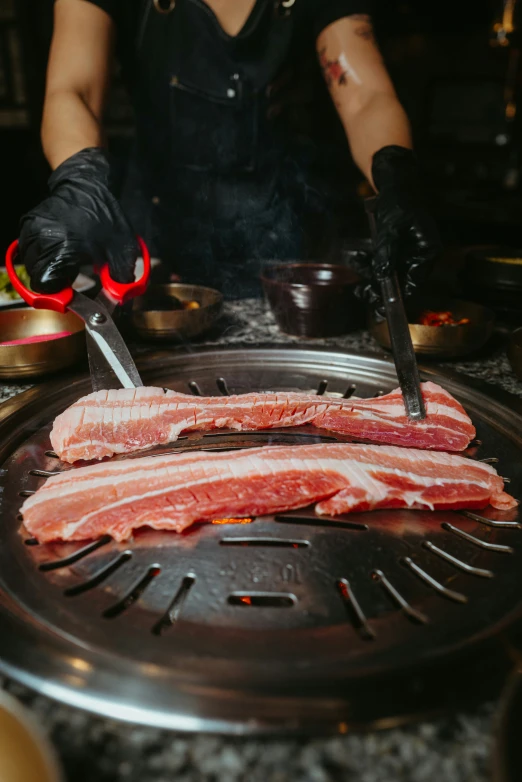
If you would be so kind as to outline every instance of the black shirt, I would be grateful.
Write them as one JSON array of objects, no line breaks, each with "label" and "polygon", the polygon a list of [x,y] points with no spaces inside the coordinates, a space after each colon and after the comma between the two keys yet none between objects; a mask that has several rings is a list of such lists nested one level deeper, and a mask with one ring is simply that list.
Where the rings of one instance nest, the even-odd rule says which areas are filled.
[{"label": "black shirt", "polygon": [[[296,22],[295,28],[299,39],[296,43],[298,50],[313,45],[316,38],[328,25],[341,18],[357,14],[370,14],[371,10],[372,0],[296,0],[291,10]],[[152,3],[152,0],[87,0],[109,14],[116,24],[118,36],[118,52],[119,58],[126,72],[132,75],[135,58],[140,25],[147,2]],[[272,0],[256,0],[256,5],[260,3],[272,2]],[[248,18],[243,29],[248,28]]]}]

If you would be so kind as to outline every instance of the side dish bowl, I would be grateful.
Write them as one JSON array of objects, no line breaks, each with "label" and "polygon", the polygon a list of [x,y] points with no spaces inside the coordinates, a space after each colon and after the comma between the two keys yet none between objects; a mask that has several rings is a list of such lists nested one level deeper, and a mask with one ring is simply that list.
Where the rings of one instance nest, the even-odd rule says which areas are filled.
[{"label": "side dish bowl", "polygon": [[58,371],[71,366],[85,354],[84,323],[72,313],[61,314],[46,310],[37,310],[29,308],[6,310],[0,312],[0,378],[30,378]]},{"label": "side dish bowl", "polygon": [[361,302],[355,297],[355,289],[360,280],[359,275],[351,269],[341,265],[317,263],[282,263],[267,266],[261,276],[262,286],[280,330],[287,334],[310,338],[319,338],[340,335],[359,327],[362,316]]},{"label": "side dish bowl", "polygon": [[162,340],[169,340],[193,338],[209,330],[215,323],[221,314],[223,305],[223,295],[217,290],[202,286],[174,283],[169,284],[151,285],[145,295],[134,300],[132,312],[132,323],[137,334],[145,339]]},{"label": "side dish bowl", "polygon": [[65,782],[55,751],[40,725],[29,711],[5,691],[0,691],[0,779],[4,782]]},{"label": "side dish bowl", "polygon": [[[410,332],[415,352],[419,355],[452,358],[468,355],[482,348],[491,337],[495,323],[495,316],[492,311],[481,305],[457,299],[445,299],[433,297],[418,298],[413,302],[407,302],[406,307]],[[390,350],[391,344],[387,321],[378,319],[372,312],[369,325],[371,334],[381,347]],[[455,321],[468,321],[455,325],[422,325],[423,315],[428,312],[437,313],[449,312]]]}]

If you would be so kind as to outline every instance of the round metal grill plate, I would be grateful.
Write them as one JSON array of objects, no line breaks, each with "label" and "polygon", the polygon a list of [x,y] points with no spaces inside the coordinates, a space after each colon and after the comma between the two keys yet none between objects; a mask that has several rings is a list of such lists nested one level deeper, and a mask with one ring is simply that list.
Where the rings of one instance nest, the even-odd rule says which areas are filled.
[{"label": "round metal grill plate", "polygon": [[[47,473],[66,468],[50,453],[49,432],[54,416],[90,389],[85,377],[63,388],[56,383],[29,391],[0,408],[0,450],[3,483],[0,536],[0,666],[13,676],[51,696],[106,715],[177,729],[247,732],[346,729],[347,725],[393,720],[447,705],[453,698],[477,695],[477,681],[494,682],[505,634],[521,614],[522,533],[517,511],[506,515],[490,509],[480,514],[391,511],[351,515],[332,520],[316,518],[310,509],[241,523],[197,525],[182,535],[142,530],[127,545],[106,540],[85,544],[30,545],[18,515],[24,493],[36,490]],[[317,350],[239,349],[179,355],[159,354],[148,358],[142,368],[147,383],[207,395],[269,390],[297,390],[344,395],[373,396],[397,386],[393,365],[378,358]],[[509,489],[516,497],[522,488],[522,418],[519,402],[510,397],[492,398],[460,378],[425,371],[423,375],[440,383],[464,404],[477,426],[479,441],[466,454],[473,459],[499,458],[498,470],[511,481]],[[162,450],[221,449],[332,440],[335,436],[307,428],[263,433],[197,432]]]}]

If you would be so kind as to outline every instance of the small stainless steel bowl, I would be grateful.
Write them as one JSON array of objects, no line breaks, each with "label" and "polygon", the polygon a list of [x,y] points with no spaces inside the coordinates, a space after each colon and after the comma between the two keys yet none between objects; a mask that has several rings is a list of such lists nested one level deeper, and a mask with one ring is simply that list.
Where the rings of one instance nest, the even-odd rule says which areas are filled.
[{"label": "small stainless steel bowl", "polygon": [[[203,333],[213,326],[221,314],[223,305],[223,296],[219,291],[202,286],[173,283],[161,285],[151,285],[148,290],[146,296],[140,297],[134,300],[132,313],[132,323],[138,335],[146,339],[163,340],[170,340],[178,338],[193,338]],[[167,297],[175,298],[182,302],[196,301],[200,307],[196,309],[168,310],[154,309],[154,299],[155,295],[160,299]]]},{"label": "small stainless steel bowl", "polygon": [[[410,332],[415,353],[425,356],[452,358],[461,357],[472,353],[484,346],[492,334],[495,323],[495,316],[492,311],[481,305],[457,299],[444,299],[436,297],[427,297],[407,303],[406,307]],[[425,326],[416,322],[422,312],[427,310],[434,311],[451,311],[456,319],[469,318],[470,323],[452,326]],[[391,350],[391,342],[387,322],[378,320],[373,312],[370,316],[370,333],[382,348]]]},{"label": "small stainless steel bowl", "polygon": [[85,344],[84,323],[72,313],[61,314],[48,310],[38,310],[24,308],[0,311],[0,343],[12,341],[35,336],[50,335],[66,331],[71,333],[67,336],[31,343],[8,345],[0,344],[0,378],[30,378],[58,371],[76,363],[85,354]]}]

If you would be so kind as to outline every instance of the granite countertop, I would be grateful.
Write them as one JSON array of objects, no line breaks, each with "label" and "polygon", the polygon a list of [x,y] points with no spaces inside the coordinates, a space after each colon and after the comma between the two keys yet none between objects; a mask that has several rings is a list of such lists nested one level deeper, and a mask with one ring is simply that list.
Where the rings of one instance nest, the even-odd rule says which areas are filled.
[{"label": "granite countertop", "polygon": [[[48,732],[61,758],[69,782],[246,782],[414,782],[485,782],[491,779],[490,765],[494,704],[393,730],[325,738],[291,739],[246,739],[184,735],[102,719],[54,702],[12,681],[3,680],[3,686],[31,708]],[[302,344],[301,340],[282,336],[262,301],[248,300],[227,303],[220,329],[208,336],[203,344],[211,346],[242,344]],[[495,384],[522,398],[522,383],[517,380],[506,360],[501,335],[480,357],[470,361],[446,363],[446,367]],[[381,352],[366,332],[358,331],[340,338],[306,341],[307,346],[329,346],[352,351]],[[0,387],[0,403],[29,386],[5,385]]]}]

